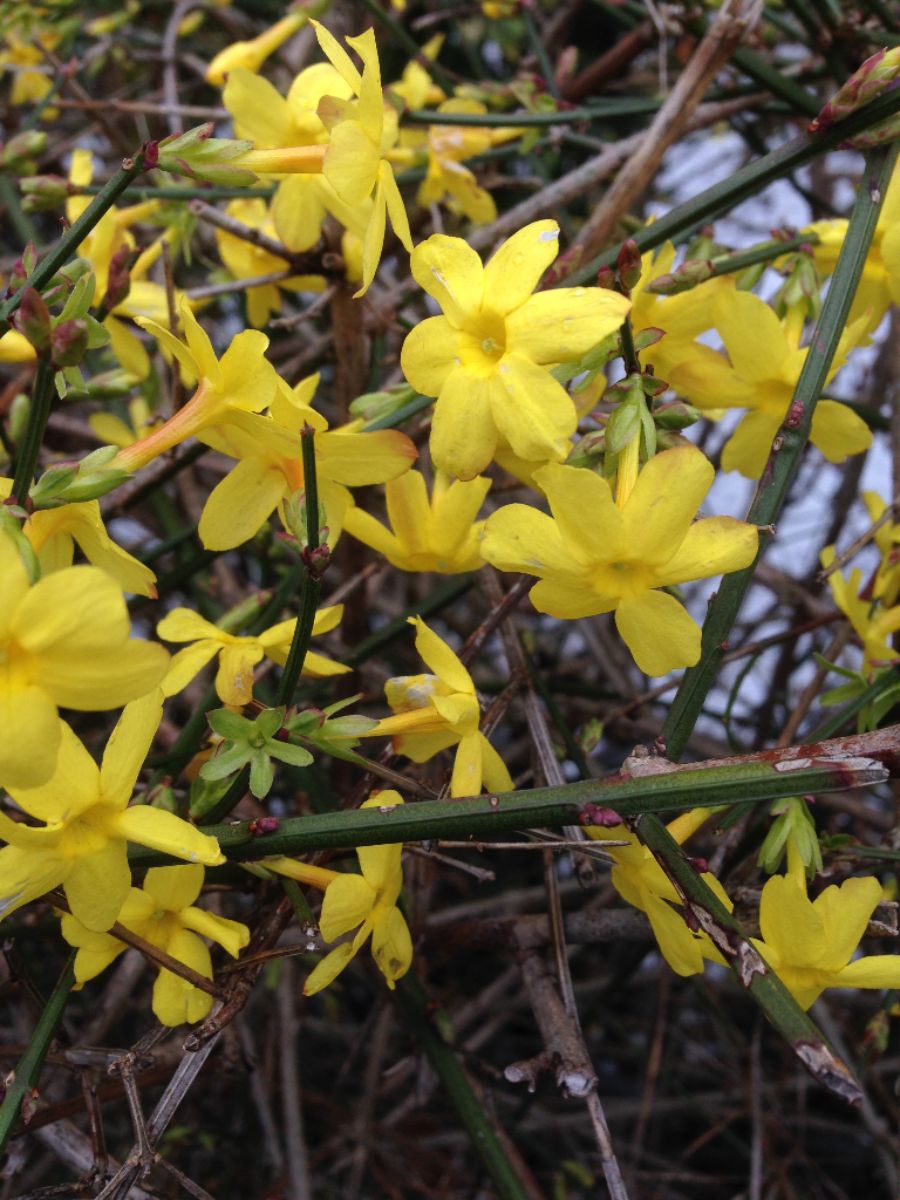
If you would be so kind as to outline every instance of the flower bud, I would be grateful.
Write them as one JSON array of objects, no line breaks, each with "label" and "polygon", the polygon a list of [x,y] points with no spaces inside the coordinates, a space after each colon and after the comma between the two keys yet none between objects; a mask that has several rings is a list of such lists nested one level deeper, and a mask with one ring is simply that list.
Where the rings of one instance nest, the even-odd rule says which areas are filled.
[{"label": "flower bud", "polygon": [[619,280],[626,294],[629,294],[639,281],[641,273],[641,255],[635,239],[628,239],[622,245],[617,256],[616,264]]},{"label": "flower bud", "polygon": [[13,325],[39,353],[45,352],[50,345],[52,333],[52,324],[49,310],[41,295],[36,289],[29,287],[24,290],[20,304],[12,319]]},{"label": "flower bud", "polygon": [[160,169],[194,179],[202,179],[216,184],[238,186],[251,186],[256,180],[256,175],[252,170],[236,165],[234,160],[246,155],[253,150],[253,142],[212,137],[213,123],[207,123],[191,129],[182,134],[171,135],[158,143],[158,165]]},{"label": "flower bud", "polygon": [[673,272],[661,275],[649,283],[646,290],[651,294],[672,295],[686,291],[707,280],[715,275],[715,266],[709,259],[692,259],[686,261]]},{"label": "flower bud", "polygon": [[129,293],[131,284],[130,273],[130,267],[133,252],[129,246],[122,246],[112,257],[109,264],[107,284],[107,289],[101,303],[104,310],[108,313],[124,302]]},{"label": "flower bud", "polygon": [[[895,85],[900,69],[900,46],[889,49],[883,48],[867,59],[826,104],[809,126],[809,132],[813,134],[825,132],[837,121],[856,111],[882,93]],[[864,149],[893,140],[900,135],[900,115],[894,115],[846,141],[842,146]]]},{"label": "flower bud", "polygon": [[48,174],[27,176],[20,180],[20,187],[22,194],[22,209],[27,212],[37,212],[59,208],[72,192],[71,186],[67,180],[57,175]]},{"label": "flower bud", "polygon": [[700,419],[700,414],[698,410],[689,404],[681,400],[676,400],[660,407],[655,410],[653,415],[657,425],[662,429],[677,431],[688,427]]},{"label": "flower bud", "polygon": [[32,130],[26,130],[11,138],[5,145],[0,153],[0,164],[4,169],[16,171],[25,167],[29,160],[43,153],[47,144],[47,135],[44,131]]},{"label": "flower bud", "polygon": [[52,362],[58,367],[68,367],[77,366],[83,359],[88,348],[89,332],[87,322],[81,319],[70,319],[59,322],[53,330],[50,341]]}]

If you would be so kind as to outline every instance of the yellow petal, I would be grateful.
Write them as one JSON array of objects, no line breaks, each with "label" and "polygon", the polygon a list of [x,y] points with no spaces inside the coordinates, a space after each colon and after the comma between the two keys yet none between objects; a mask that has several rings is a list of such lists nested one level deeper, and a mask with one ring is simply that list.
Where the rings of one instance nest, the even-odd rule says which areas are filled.
[{"label": "yellow petal", "polygon": [[324,432],[316,437],[316,451],[320,455],[323,475],[338,483],[355,487],[385,482],[401,475],[408,470],[419,454],[414,444],[403,432],[392,430],[381,430],[372,432],[344,433],[337,431]]},{"label": "yellow petal", "polygon": [[872,445],[872,431],[859,415],[846,405],[831,400],[823,399],[818,402],[812,420],[810,440],[829,462],[840,463],[853,455],[861,453]]},{"label": "yellow petal", "polygon": [[434,674],[451,690],[471,696],[475,695],[474,685],[470,675],[450,646],[425,624],[420,616],[409,622],[416,627],[416,649],[422,659]]},{"label": "yellow petal", "polygon": [[328,886],[323,902],[319,925],[324,940],[330,942],[362,924],[370,913],[375,902],[375,890],[361,875],[342,874]]},{"label": "yellow petal", "polygon": [[347,942],[336,947],[320,961],[308,977],[304,985],[304,995],[311,996],[317,993],[329,985],[344,970],[356,953],[356,949],[353,943]]},{"label": "yellow petal", "polygon": [[862,988],[893,989],[900,988],[900,955],[895,954],[862,957],[844,967],[831,986]]},{"label": "yellow petal", "polygon": [[311,249],[319,239],[322,225],[327,215],[321,177],[313,175],[293,175],[281,181],[272,202],[271,213],[275,231],[282,243],[292,252],[301,252]]},{"label": "yellow petal", "polygon": [[[163,969],[159,973],[153,989],[152,1010],[162,1024],[171,1027],[203,1019],[212,1008],[212,997],[181,977]],[[165,948],[169,954],[207,978],[212,978],[212,966],[209,952],[204,943],[195,935],[184,929],[179,929],[173,934]]]},{"label": "yellow petal", "polygon": [[276,392],[278,377],[274,369],[264,355],[270,340],[258,330],[244,330],[235,337],[222,357],[220,365],[221,379],[220,389],[230,408],[250,413],[258,413],[269,405]]},{"label": "yellow petal", "polygon": [[645,464],[623,510],[626,543],[631,549],[631,557],[653,565],[665,563],[672,556],[686,536],[692,520],[714,479],[715,470],[700,450],[689,444],[658,453]]},{"label": "yellow petal", "polygon": [[177,607],[167,614],[157,625],[157,635],[168,641],[181,642],[207,638],[224,643],[226,636],[220,628],[207,621],[194,611],[185,607]]},{"label": "yellow petal", "polygon": [[64,884],[65,893],[73,916],[90,930],[101,932],[108,930],[117,919],[131,885],[131,874],[128,864],[125,842],[119,838],[112,838],[100,850],[74,860]]},{"label": "yellow petal", "polygon": [[202,833],[188,822],[165,810],[142,804],[127,808],[116,820],[116,827],[122,837],[130,841],[193,863],[202,863],[206,865],[217,865],[225,861],[215,838]]},{"label": "yellow petal", "polygon": [[0,849],[0,919],[5,918],[22,906],[43,895],[63,882],[69,869],[69,863],[55,856],[53,852],[42,853],[9,845]]},{"label": "yellow petal", "polygon": [[699,938],[691,932],[680,913],[659,897],[647,895],[646,912],[661,952],[673,971],[683,977],[701,973],[704,967]]},{"label": "yellow petal", "polygon": [[462,738],[457,748],[451,780],[450,793],[453,798],[480,795],[482,782],[482,756],[479,735],[476,731]]},{"label": "yellow petal", "polygon": [[869,918],[882,897],[882,890],[879,881],[875,877],[849,878],[839,887],[833,885],[825,889],[812,904],[816,914],[822,918],[825,934],[825,944],[823,953],[817,965],[827,970],[837,970],[844,967],[851,959],[865,933]]},{"label": "yellow petal", "polygon": [[535,473],[535,481],[546,495],[569,557],[566,567],[570,570],[579,563],[598,563],[614,561],[627,557],[634,544],[626,538],[624,517],[615,504],[608,481],[589,469],[550,464]]},{"label": "yellow petal", "polygon": [[248,944],[250,937],[250,930],[241,923],[193,906],[182,910],[179,918],[185,927],[219,944],[233,957],[237,957],[241,950]]},{"label": "yellow petal", "polygon": [[483,786],[491,792],[510,792],[514,790],[514,784],[507,768],[501,757],[483,734],[479,734],[482,760]]},{"label": "yellow petal", "polygon": [[507,353],[500,362],[494,378],[501,386],[491,389],[492,411],[496,425],[517,456],[531,460],[562,459],[568,452],[570,439],[577,426],[577,414],[574,403],[562,385],[546,370],[519,353]]},{"label": "yellow petal", "polygon": [[383,192],[384,200],[393,230],[404,249],[411,254],[413,250],[412,238],[407,213],[390,163],[383,159],[379,165],[379,186]]},{"label": "yellow petal", "polygon": [[700,629],[684,608],[670,595],[657,591],[649,591],[633,599],[621,601],[616,609],[616,626],[640,670],[651,676],[663,675],[675,669],[694,665],[699,659],[701,638]]},{"label": "yellow petal", "polygon": [[177,912],[193,904],[199,896],[205,877],[205,868],[201,864],[152,868],[146,874],[142,890],[149,895],[158,907],[171,912]]},{"label": "yellow petal", "polygon": [[[152,571],[116,544],[110,537],[103,523],[98,502],[91,501],[84,503],[68,504],[58,511],[61,525],[78,544],[91,564],[106,572],[126,591],[150,597],[156,597],[155,576]],[[37,513],[36,518],[44,514]]]},{"label": "yellow petal", "polygon": [[124,641],[129,631],[129,622],[122,591],[106,573],[94,567],[79,566],[56,572],[42,579],[31,589],[18,606],[10,624],[10,631],[23,648],[36,657],[62,646],[69,650],[101,650],[116,642]]},{"label": "yellow petal", "polygon": [[169,655],[161,646],[132,639],[117,646],[113,644],[96,651],[78,649],[71,653],[59,648],[44,655],[40,663],[40,683],[60,706],[86,711],[101,711],[119,706],[145,695],[160,684],[168,669]]},{"label": "yellow petal", "polygon": [[184,648],[171,658],[169,668],[161,683],[161,689],[165,697],[175,696],[183,690],[221,649],[221,645],[209,639],[204,639]]},{"label": "yellow petal", "polygon": [[28,685],[13,685],[6,672],[0,672],[0,783],[8,789],[33,788],[46,783],[54,773],[60,742],[62,723],[52,696],[40,688]]},{"label": "yellow petal", "polygon": [[570,572],[577,567],[557,525],[549,516],[528,505],[514,504],[505,506],[490,515],[485,523],[481,546],[483,558],[502,571],[518,571],[541,576],[545,574],[553,575],[560,572]]},{"label": "yellow petal", "polygon": [[[323,173],[339,197],[348,204],[354,206],[362,204],[371,194],[377,180],[380,157],[378,148],[366,134],[358,121],[346,120],[333,129],[324,162]],[[382,202],[380,221],[383,242],[385,206]]]},{"label": "yellow petal", "polygon": [[778,378],[782,367],[788,359],[789,348],[783,325],[769,305],[750,292],[732,289],[720,293],[714,308],[715,326],[722,337],[732,363],[740,376],[749,382],[761,382]]},{"label": "yellow petal", "polygon": [[486,379],[474,376],[459,366],[447,377],[434,409],[430,442],[430,449],[434,465],[450,476],[467,480],[481,474],[491,462],[497,442],[498,433],[492,410],[494,399],[502,397],[499,382],[495,375]]},{"label": "yellow petal", "polygon": [[691,525],[684,539],[673,556],[656,571],[659,584],[668,586],[738,570],[748,566],[754,561],[758,546],[758,530],[756,526],[727,517],[714,517],[703,519]]},{"label": "yellow petal", "polygon": [[764,942],[774,954],[776,968],[781,972],[782,966],[805,967],[817,967],[827,947],[827,936],[823,917],[808,899],[804,883],[787,876],[777,875],[771,877],[764,886],[761,894],[759,920]]},{"label": "yellow petal", "polygon": [[263,77],[242,67],[236,67],[229,72],[221,100],[232,115],[239,130],[238,136],[251,140],[260,148],[284,147],[291,144],[291,116],[289,106],[272,84]]},{"label": "yellow petal", "polygon": [[485,266],[484,285],[485,308],[500,315],[510,314],[525,302],[534,290],[548,266],[556,258],[559,247],[559,227],[555,220],[536,221],[519,231],[503,243]]},{"label": "yellow petal", "polygon": [[227,705],[240,708],[251,700],[254,680],[254,667],[263,658],[263,646],[253,639],[243,638],[222,648],[215,684],[218,697]]},{"label": "yellow petal", "polygon": [[359,507],[355,506],[348,511],[343,525],[348,533],[387,558],[390,563],[403,569],[407,552],[394,535],[372,516]]},{"label": "yellow petal", "polygon": [[100,789],[105,802],[125,807],[131,799],[135,783],[152,744],[162,716],[162,693],[160,688],[126,706],[106,746],[100,770]]},{"label": "yellow petal", "polygon": [[612,290],[598,288],[564,288],[544,291],[531,296],[506,319],[507,350],[519,352],[536,363],[549,364],[577,360],[595,345],[620,327],[631,306],[630,301]]},{"label": "yellow petal", "polygon": [[394,989],[396,981],[407,973],[411,964],[413,952],[412,940],[406,922],[398,908],[391,907],[383,919],[377,923],[373,931],[372,952],[377,966],[384,976],[389,988]]},{"label": "yellow petal", "polygon": [[723,449],[721,461],[722,469],[726,471],[736,470],[748,478],[757,480],[762,474],[780,424],[780,416],[759,410],[747,413]]},{"label": "yellow petal", "polygon": [[529,596],[532,604],[537,611],[563,619],[573,619],[610,612],[616,607],[617,599],[598,593],[589,583],[569,582],[551,578],[542,580],[531,589]]},{"label": "yellow petal", "polygon": [[459,329],[467,319],[475,317],[479,313],[484,293],[484,272],[480,258],[464,239],[436,234],[416,246],[412,253],[410,263],[413,276],[420,287],[437,301],[449,322]]},{"label": "yellow petal", "polygon": [[210,493],[200,519],[198,531],[204,547],[213,550],[226,550],[239,546],[256,535],[288,491],[288,485],[283,474],[262,458],[250,458],[237,463]]},{"label": "yellow petal", "polygon": [[405,339],[401,351],[401,367],[410,385],[425,396],[438,396],[459,364],[459,335],[446,316],[428,317],[415,326]]}]

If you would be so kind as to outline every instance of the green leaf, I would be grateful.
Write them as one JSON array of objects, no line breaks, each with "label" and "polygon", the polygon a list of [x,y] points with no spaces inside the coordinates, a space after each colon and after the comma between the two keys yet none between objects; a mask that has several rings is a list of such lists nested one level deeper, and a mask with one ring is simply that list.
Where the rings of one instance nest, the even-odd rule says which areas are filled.
[{"label": "green leaf", "polygon": [[223,779],[240,769],[250,758],[252,753],[246,745],[240,744],[220,752],[210,759],[201,767],[200,775],[203,779],[211,781]]},{"label": "green leaf", "polygon": [[266,745],[266,750],[270,756],[282,762],[303,768],[313,762],[313,755],[305,748],[288,742],[284,742],[276,739],[271,739]]},{"label": "green leaf", "polygon": [[286,711],[284,706],[279,706],[265,711],[257,716],[254,722],[254,734],[261,735],[266,739],[272,738],[282,727]]},{"label": "green leaf", "polygon": [[266,750],[260,749],[253,752],[250,762],[251,767],[249,787],[252,794],[258,799],[263,799],[268,794],[274,780],[274,769]]}]

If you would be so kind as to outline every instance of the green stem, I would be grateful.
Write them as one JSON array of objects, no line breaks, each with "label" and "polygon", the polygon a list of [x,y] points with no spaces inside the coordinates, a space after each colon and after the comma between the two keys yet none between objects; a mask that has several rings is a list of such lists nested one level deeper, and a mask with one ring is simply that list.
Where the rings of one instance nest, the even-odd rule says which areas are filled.
[{"label": "green stem", "polygon": [[277,696],[277,705],[289,705],[293,699],[308,650],[321,589],[321,575],[315,564],[315,552],[319,549],[320,539],[314,429],[306,425],[301,432],[307,532],[306,546],[302,552],[302,560],[306,569],[303,583],[300,610]]},{"label": "green stem", "polygon": [[4,1153],[26,1096],[36,1087],[41,1067],[62,1018],[64,1009],[75,983],[74,968],[75,951],[71,951],[69,956],[25,1050],[14,1070],[6,1079],[6,1091],[0,1110],[0,1154]]},{"label": "green stem", "polygon": [[539,127],[565,124],[616,116],[634,116],[657,112],[660,107],[660,101],[653,98],[637,97],[633,98],[625,97],[604,100],[588,107],[565,108],[551,111],[477,114],[426,110],[409,110],[404,115],[404,120],[417,124],[486,127]]},{"label": "green stem", "polygon": [[132,159],[123,160],[122,166],[102,188],[95,198],[76,221],[69,227],[49,253],[39,262],[34,271],[18,291],[0,306],[0,330],[8,326],[10,315],[17,309],[27,288],[31,287],[40,292],[59,270],[75,253],[79,245],[94,228],[104,215],[144,169],[144,153],[140,152]]},{"label": "green stem", "polygon": [[[223,853],[232,860],[252,860],[274,854],[294,855],[315,850],[466,837],[476,839],[536,827],[558,828],[594,818],[593,807],[611,809],[623,819],[647,812],[664,813],[743,802],[761,802],[790,796],[838,791],[884,781],[889,773],[878,761],[847,757],[841,742],[830,752],[828,742],[818,746],[815,758],[781,762],[757,761],[721,767],[690,767],[645,777],[582,781],[560,786],[449,800],[424,801],[383,809],[376,807],[318,813],[282,820],[276,832],[256,837],[245,824],[204,825],[204,831],[218,838]],[[174,861],[159,852],[134,845],[128,853],[133,865],[143,867]]]},{"label": "green stem", "polygon": [[[839,343],[873,237],[898,150],[896,145],[876,148],[867,155],[862,180],[839,257],[786,417],[777,435],[747,520],[763,528],[776,522],[809,437],[813,415]],[[728,638],[768,537],[761,533],[759,553],[751,567],[726,575],[710,603],[704,623],[700,661],[685,672],[663,728],[668,756],[675,762],[682,754],[729,645]]]},{"label": "green stem", "polygon": [[732,54],[732,61],[736,67],[751,79],[790,105],[792,109],[812,117],[816,116],[821,108],[820,100],[790,76],[781,72],[761,55],[748,47],[740,47]]},{"label": "green stem", "polygon": [[814,1023],[802,1009],[771,967],[767,966],[758,952],[747,940],[740,925],[686,857],[684,852],[658,818],[648,814],[637,819],[632,826],[643,843],[651,850],[683,899],[690,915],[710,937],[742,985],[815,1079],[851,1104],[863,1099],[860,1087],[847,1065],[835,1055]]},{"label": "green stem", "polygon": [[528,1195],[495,1130],[454,1051],[441,1034],[423,988],[415,977],[408,974],[399,981],[393,995],[406,1026],[418,1040],[432,1068],[445,1088],[460,1120],[493,1184],[495,1194],[503,1200],[525,1200]]},{"label": "green stem", "polygon": [[[835,149],[843,142],[900,111],[900,88],[886,92],[820,134],[803,134],[731,175],[632,235],[642,253],[718,216],[783,176],[790,174],[819,155]],[[615,245],[560,282],[568,286],[592,282],[600,268],[614,265],[620,247]]]},{"label": "green stem", "polygon": [[[136,200],[185,200],[198,199],[209,201],[239,199],[246,199],[248,195],[248,188],[216,186],[197,187],[170,185],[142,186],[132,188],[130,194]],[[252,193],[253,198],[271,199],[277,189],[273,186],[254,187]],[[71,191],[71,195],[98,195],[103,189],[96,185],[84,185]]]},{"label": "green stem", "polygon": [[40,451],[52,407],[54,392],[54,370],[48,358],[40,357],[34,378],[28,422],[17,455],[12,494],[18,504],[24,506],[27,501],[30,488],[33,481]]},{"label": "green stem", "polygon": [[[750,267],[771,262],[788,254],[819,243],[817,234],[810,233],[783,240],[774,239],[751,247],[746,250],[705,260],[712,271],[706,278],[713,278],[740,272]],[[646,289],[651,294],[668,295],[691,289],[695,284],[686,282],[683,287],[672,286],[658,279],[650,282]],[[679,278],[679,271],[688,264],[684,263],[671,274],[676,283]]]}]

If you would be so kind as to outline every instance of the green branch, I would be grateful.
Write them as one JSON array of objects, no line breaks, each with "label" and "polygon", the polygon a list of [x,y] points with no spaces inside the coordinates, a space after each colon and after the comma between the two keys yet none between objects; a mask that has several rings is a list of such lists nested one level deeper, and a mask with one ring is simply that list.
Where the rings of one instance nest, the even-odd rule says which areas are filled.
[{"label": "green branch", "polygon": [[[839,257],[786,417],[777,435],[747,520],[761,527],[772,526],[778,518],[809,437],[813,415],[841,338],[873,237],[898,150],[897,144],[872,150],[867,156],[862,180]],[[759,553],[752,566],[725,576],[711,602],[704,620],[700,662],[685,672],[662,731],[668,755],[675,762],[682,754],[729,645],[727,640],[768,538],[761,533]],[[900,104],[900,90],[890,94]]]},{"label": "green branch", "polygon": [[[822,743],[815,758],[774,762],[758,761],[728,766],[685,768],[645,777],[582,781],[561,786],[449,800],[424,801],[385,808],[373,807],[314,814],[283,820],[274,833],[256,837],[245,824],[204,825],[204,832],[218,838],[223,853],[231,860],[254,860],[270,855],[293,855],[319,850],[448,838],[488,839],[498,834],[535,827],[557,828],[594,820],[593,808],[611,809],[623,819],[648,812],[665,813],[732,803],[760,802],[801,794],[839,791],[885,781],[889,771],[874,759],[841,757]],[[135,868],[174,862],[157,851],[133,845],[128,854]]]},{"label": "green branch", "polygon": [[[306,546],[302,549],[301,557],[305,569],[300,609],[288,656],[278,691],[277,705],[288,705],[292,703],[309,645],[321,590],[321,572],[316,553],[320,548],[320,538],[314,432],[313,428],[307,425],[301,431],[306,519]],[[327,567],[327,552],[323,561]]]},{"label": "green branch", "polygon": [[28,420],[20,445],[17,449],[12,495],[20,506],[25,506],[34,476],[46,428],[51,411],[54,393],[54,370],[46,355],[39,357],[34,378]]}]

